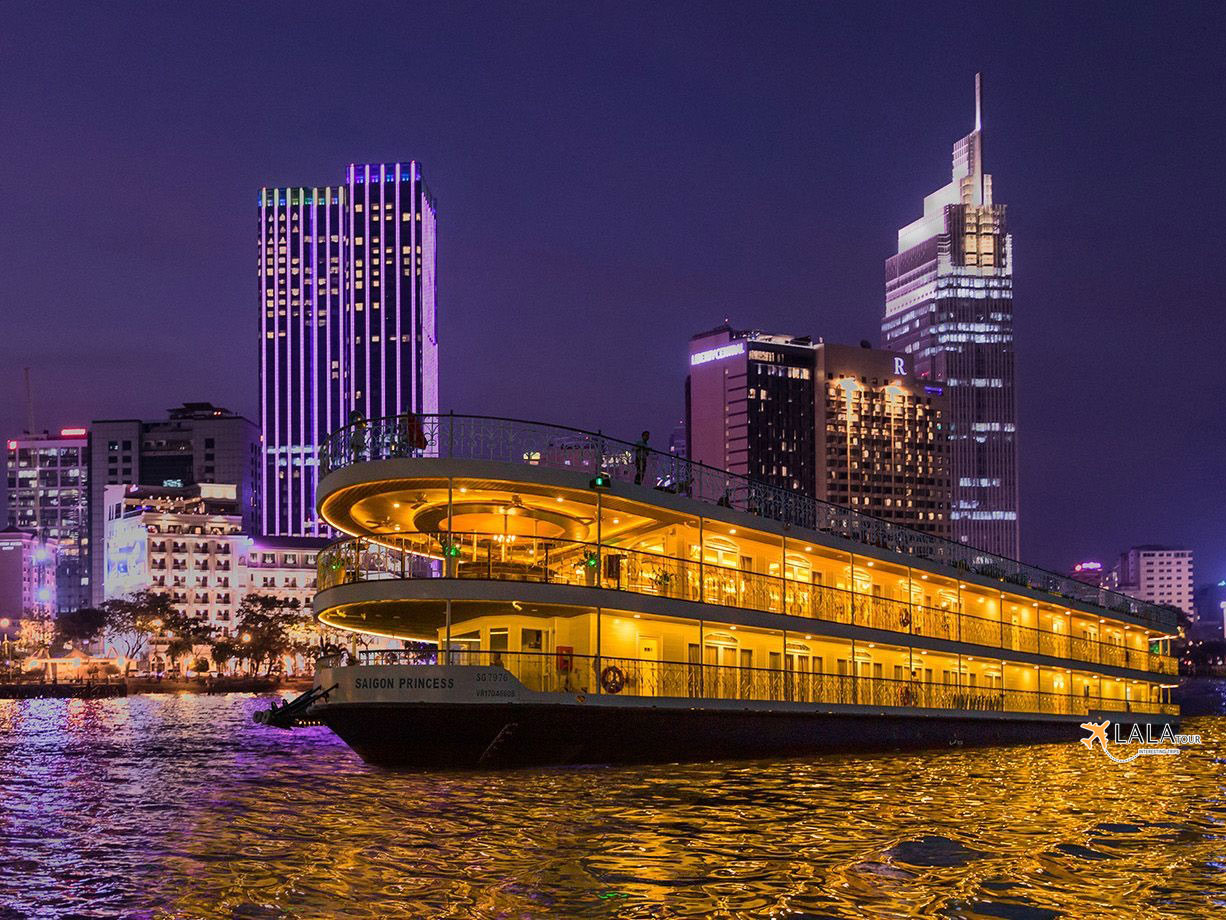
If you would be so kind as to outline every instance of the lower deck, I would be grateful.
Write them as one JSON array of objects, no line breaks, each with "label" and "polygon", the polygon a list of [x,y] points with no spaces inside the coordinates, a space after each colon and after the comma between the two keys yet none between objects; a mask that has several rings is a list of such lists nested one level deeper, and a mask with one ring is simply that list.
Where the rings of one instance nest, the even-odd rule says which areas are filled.
[{"label": "lower deck", "polygon": [[1081,722],[1106,718],[1127,725],[1174,725],[1177,717],[1162,705],[1018,691],[932,686],[912,681],[819,675],[620,659],[578,662],[570,658],[470,652],[467,664],[437,664],[433,653],[385,652],[364,656],[367,663],[343,666],[321,661],[317,685],[330,691],[326,701],[311,707],[310,716],[329,726],[366,761],[387,766],[464,767],[539,764],[673,761],[796,755],[819,752],[1074,740],[1082,735]]}]

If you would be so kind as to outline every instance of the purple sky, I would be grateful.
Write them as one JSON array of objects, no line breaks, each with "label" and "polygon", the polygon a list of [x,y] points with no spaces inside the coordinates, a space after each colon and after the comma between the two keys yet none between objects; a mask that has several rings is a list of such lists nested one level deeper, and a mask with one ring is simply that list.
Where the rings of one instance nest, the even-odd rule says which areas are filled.
[{"label": "purple sky", "polygon": [[1014,232],[1024,557],[1051,567],[1110,555],[1133,542],[1179,542],[1197,550],[1198,581],[1226,577],[1226,418],[1220,381],[1223,280],[1226,15],[1220,5],[969,4],[926,13],[924,4],[707,4],[262,4],[7,4],[0,16],[0,252],[3,337],[0,341],[0,434],[25,427],[20,367],[32,366],[37,426],[54,428],[100,417],[153,416],[184,400],[211,400],[255,416],[257,404],[256,194],[261,184],[335,184],[347,162],[418,158],[438,202],[443,407],[550,420],[633,437],[645,424],[663,439],[680,415],[687,337],[721,321],[842,341],[878,340],[884,259],[894,251],[896,228],[920,215],[922,197],[948,181],[950,145],[973,126],[973,71],[984,70],[986,161]]}]

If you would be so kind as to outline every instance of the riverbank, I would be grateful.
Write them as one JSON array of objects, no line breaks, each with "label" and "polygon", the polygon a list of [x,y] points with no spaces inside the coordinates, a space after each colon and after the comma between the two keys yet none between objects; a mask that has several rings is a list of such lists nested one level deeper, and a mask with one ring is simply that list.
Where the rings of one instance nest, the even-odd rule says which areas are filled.
[{"label": "riverbank", "polygon": [[310,677],[281,678],[277,677],[207,677],[184,680],[145,678],[133,678],[96,682],[46,682],[24,681],[0,684],[0,699],[34,699],[43,698],[66,699],[94,699],[118,697],[139,694],[184,693],[219,694],[232,693],[260,693],[286,690],[301,692],[310,688],[314,680]]},{"label": "riverbank", "polygon": [[211,677],[180,680],[148,678],[137,679],[131,678],[126,681],[129,693],[205,693],[210,694],[272,692],[282,690],[304,691],[312,686],[313,676],[287,678],[279,677]]}]

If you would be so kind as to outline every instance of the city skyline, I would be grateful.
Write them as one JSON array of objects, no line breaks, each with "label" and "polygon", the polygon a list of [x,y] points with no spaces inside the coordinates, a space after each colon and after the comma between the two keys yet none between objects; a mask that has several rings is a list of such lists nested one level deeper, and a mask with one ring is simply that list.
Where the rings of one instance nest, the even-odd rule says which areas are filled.
[{"label": "city skyline", "polygon": [[[797,142],[731,139],[711,110],[694,127],[666,128],[672,99],[690,85],[681,72],[664,66],[656,75],[671,92],[646,112],[661,137],[644,158],[659,175],[630,220],[617,206],[626,182],[641,179],[640,169],[591,149],[600,129],[569,96],[532,137],[508,124],[526,112],[517,92],[507,114],[497,118],[495,70],[485,69],[464,86],[493,124],[486,146],[511,153],[518,169],[492,170],[453,121],[438,118],[439,131],[354,130],[352,119],[299,136],[273,139],[239,118],[239,136],[261,138],[258,154],[222,170],[212,148],[190,168],[154,173],[156,193],[175,188],[198,211],[197,185],[208,188],[210,218],[199,228],[147,206],[134,206],[114,231],[142,244],[129,252],[108,229],[86,224],[87,237],[117,252],[138,283],[118,296],[108,273],[75,312],[57,300],[30,322],[42,344],[17,336],[7,352],[0,415],[12,435],[25,427],[18,368],[33,366],[37,428],[57,429],[106,417],[155,417],[179,400],[207,399],[258,418],[250,340],[250,191],[274,176],[313,177],[330,162],[411,154],[427,164],[435,190],[447,200],[444,339],[463,345],[443,357],[444,408],[541,418],[633,435],[646,424],[660,444],[680,414],[678,349],[694,329],[712,326],[726,312],[737,324],[818,331],[839,342],[873,337],[880,304],[880,261],[888,255],[891,230],[910,219],[914,200],[931,186],[935,165],[965,119],[965,84],[977,66],[986,69],[993,93],[993,165],[1020,241],[1027,316],[1016,331],[1027,365],[1018,389],[1026,459],[1022,468],[1023,557],[1053,567],[1153,540],[1194,546],[1204,579],[1216,578],[1226,561],[1221,524],[1186,518],[1188,508],[1221,503],[1209,449],[1179,450],[1183,430],[1221,431],[1221,408],[1205,399],[1213,354],[1194,326],[1217,291],[1194,280],[1193,265],[1206,264],[1185,192],[1144,180],[1157,137],[1171,137],[1195,104],[1196,65],[1148,92],[1138,90],[1157,65],[1143,58],[1136,76],[1075,66],[1071,50],[1056,47],[1051,73],[1031,74],[1017,55],[987,41],[980,61],[936,74],[930,62],[913,88],[900,81],[838,101],[860,72],[803,87],[764,76],[755,93],[778,96],[756,127],[773,139],[772,119],[806,95],[812,108],[796,121]],[[859,152],[863,165],[822,139],[828,133],[867,141],[885,118],[913,149]],[[92,178],[122,159],[150,114],[140,109],[118,123],[128,132],[102,146],[99,166],[56,161]],[[1143,196],[1152,222],[1175,236],[1138,235],[1113,197]],[[677,179],[682,175],[716,176],[735,169],[742,188],[710,195]],[[595,96],[613,110],[619,132],[631,125],[624,108],[633,86],[615,83]],[[87,339],[96,315],[121,332],[121,347],[100,332],[97,360]],[[749,111],[750,97],[717,80],[718,95],[735,112]],[[1152,120],[1143,134],[1119,117],[1125,98]],[[1196,137],[1210,147],[1222,120],[1212,112],[1199,118]],[[1153,380],[1186,379],[1187,395],[1173,405]],[[718,17],[699,47],[722,49],[728,24]],[[22,269],[10,298],[27,303],[35,275]],[[44,248],[54,222],[29,227],[30,244]],[[551,82],[563,62],[547,59],[530,79]],[[599,87],[606,72],[595,66],[580,71],[584,88]],[[85,182],[85,203],[106,201],[105,183]],[[821,163],[819,181],[791,166],[803,158]],[[726,266],[743,245],[751,255],[734,276]],[[184,321],[201,344],[186,351],[178,331]],[[1062,141],[1057,170],[1038,154]],[[720,228],[730,209],[742,215],[736,234]],[[1022,17],[1020,32],[1041,39],[1040,23]],[[37,264],[6,238],[16,265]],[[1089,97],[1105,114],[1081,123],[1090,106],[1076,97]],[[530,347],[543,359],[533,368],[517,360]],[[554,152],[560,124],[577,136]],[[80,369],[65,369],[60,353],[76,354]],[[702,252],[688,241],[712,227]],[[1083,130],[1075,146],[1057,126]],[[170,29],[176,19],[155,16],[152,27]],[[877,49],[894,48],[892,38],[873,35]],[[746,40],[763,42],[766,30],[754,26]],[[614,48],[635,41],[614,29]],[[445,106],[441,96],[427,101],[434,116]],[[17,168],[45,168],[16,155]],[[34,118],[40,139],[54,129]],[[1154,483],[1159,461],[1172,471]],[[825,34],[816,19],[800,29]],[[200,290],[184,302],[178,287]],[[817,201],[830,216],[810,216]],[[202,269],[209,283],[189,284]]]}]

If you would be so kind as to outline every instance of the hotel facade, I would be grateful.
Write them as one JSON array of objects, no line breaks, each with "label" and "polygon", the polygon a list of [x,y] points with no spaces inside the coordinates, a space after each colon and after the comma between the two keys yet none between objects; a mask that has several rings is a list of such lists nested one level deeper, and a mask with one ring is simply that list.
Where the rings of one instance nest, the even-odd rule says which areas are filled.
[{"label": "hotel facade", "polygon": [[105,598],[117,598],[145,590],[168,596],[175,607],[199,622],[206,623],[216,635],[234,636],[240,605],[248,594],[272,595],[310,610],[316,589],[316,557],[327,541],[321,538],[259,537],[245,532],[234,485],[202,484],[183,488],[148,487],[116,485],[106,488]]},{"label": "hotel facade", "polygon": [[687,457],[701,463],[944,537],[950,536],[950,489],[946,424],[948,401],[941,386],[915,378],[909,371],[911,358],[899,352],[826,343],[756,331],[735,331],[726,325],[691,339],[686,394]]},{"label": "hotel facade", "polygon": [[1012,238],[1007,228],[1005,205],[994,202],[991,176],[984,172],[980,77],[976,76],[976,128],[953,147],[952,181],[924,199],[922,217],[898,231],[898,253],[885,261],[886,298],[881,340],[884,348],[905,352],[913,363],[913,374],[945,389],[949,400],[948,426],[952,495],[951,523],[956,541],[1016,559],[1019,548],[1016,412],[1012,291],[1013,273]]},{"label": "hotel facade", "polygon": [[53,616],[57,611],[57,561],[58,546],[53,540],[45,539],[32,532],[11,526],[0,531],[0,616],[9,621],[6,631],[10,637],[16,635],[21,619],[33,616]]},{"label": "hotel facade", "polygon": [[437,413],[438,346],[436,324],[436,210],[418,163],[349,164],[342,185],[319,187],[268,187],[259,196],[259,273],[262,472],[261,531],[268,535],[305,536],[327,533],[314,511],[318,443],[356,414],[367,417],[406,412]]},{"label": "hotel facade", "polygon": [[90,583],[92,602],[95,606],[111,595],[106,590],[108,486],[136,486],[172,490],[227,483],[234,493],[240,529],[250,532],[258,520],[259,445],[257,427],[247,418],[207,402],[192,402],[169,411],[167,419],[146,421],[134,419],[95,420],[90,428]]},{"label": "hotel facade", "polygon": [[330,436],[324,447],[318,502],[321,517],[345,537],[320,553],[316,612],[322,623],[354,633],[426,642],[433,651],[361,652],[319,663],[318,688],[330,693],[306,709],[372,762],[426,765],[677,759],[851,748],[1075,738],[1087,716],[1166,725],[1178,716],[1168,697],[1176,669],[1166,647],[1174,628],[1171,612],[1061,576],[688,460],[591,433],[534,422],[452,415],[426,419],[426,446],[406,445],[396,417],[348,426]]}]

